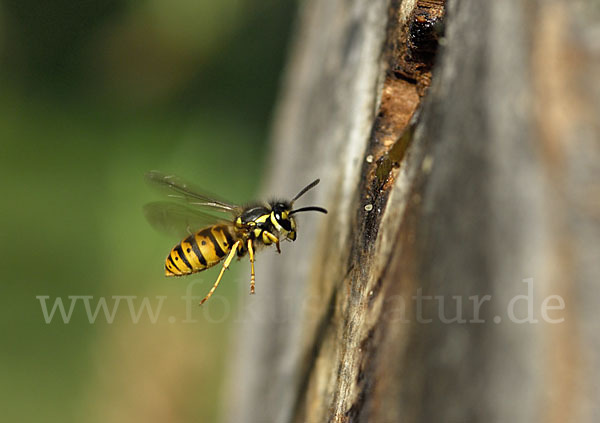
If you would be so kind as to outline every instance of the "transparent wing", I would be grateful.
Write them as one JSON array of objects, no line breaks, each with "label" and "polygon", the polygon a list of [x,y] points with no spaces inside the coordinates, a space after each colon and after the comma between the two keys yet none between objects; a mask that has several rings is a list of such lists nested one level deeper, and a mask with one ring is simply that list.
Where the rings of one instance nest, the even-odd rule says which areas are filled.
[{"label": "transparent wing", "polygon": [[214,211],[236,214],[240,212],[240,207],[217,198],[211,194],[205,193],[191,184],[174,175],[168,175],[158,171],[150,171],[145,175],[148,182],[153,186],[164,192],[170,198],[183,201],[194,207],[211,209]]},{"label": "transparent wing", "polygon": [[191,208],[184,205],[170,202],[154,202],[144,205],[144,213],[149,223],[157,230],[168,235],[183,238],[195,232],[204,227],[210,226],[218,223],[231,224],[231,221],[206,213]]}]

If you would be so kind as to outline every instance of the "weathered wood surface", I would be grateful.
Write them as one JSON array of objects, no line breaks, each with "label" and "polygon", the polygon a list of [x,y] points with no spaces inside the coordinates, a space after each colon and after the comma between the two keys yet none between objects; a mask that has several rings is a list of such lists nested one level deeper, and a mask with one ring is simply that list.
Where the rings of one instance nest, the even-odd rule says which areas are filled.
[{"label": "weathered wood surface", "polygon": [[[430,87],[420,101],[421,83],[391,74],[402,43],[397,41],[416,1],[358,0],[307,0],[303,5],[273,132],[272,157],[265,192],[289,195],[317,176],[323,182],[301,202],[326,206],[330,215],[301,215],[299,238],[294,245],[284,245],[282,256],[264,253],[258,258],[257,293],[245,303],[224,406],[230,422],[419,421],[600,422],[600,333],[598,319],[600,257],[600,11],[595,0],[569,2],[512,0],[497,2],[473,0],[451,1],[447,4],[445,32]],[[527,315],[530,305],[516,296],[528,293],[532,289],[536,323],[517,323],[506,314],[512,300],[519,318]],[[559,294],[565,307],[547,312],[563,323],[549,323],[539,314],[545,298]],[[411,114],[421,104],[414,131],[406,129]],[[473,304],[473,295],[482,301],[479,311]]]}]

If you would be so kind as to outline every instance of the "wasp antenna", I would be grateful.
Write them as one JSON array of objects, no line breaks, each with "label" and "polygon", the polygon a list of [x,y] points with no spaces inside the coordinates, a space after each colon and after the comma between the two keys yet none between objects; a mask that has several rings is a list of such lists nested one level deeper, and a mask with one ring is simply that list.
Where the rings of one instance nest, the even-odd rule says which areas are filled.
[{"label": "wasp antenna", "polygon": [[316,179],[316,180],[312,182],[301,190],[291,201],[291,205],[292,204],[299,198],[303,195],[309,190],[316,186],[320,181],[320,179]]},{"label": "wasp antenna", "polygon": [[311,206],[307,207],[304,207],[299,209],[293,210],[288,213],[291,215],[300,212],[313,211],[317,211],[326,214],[328,213],[327,210],[321,207],[315,206]]}]

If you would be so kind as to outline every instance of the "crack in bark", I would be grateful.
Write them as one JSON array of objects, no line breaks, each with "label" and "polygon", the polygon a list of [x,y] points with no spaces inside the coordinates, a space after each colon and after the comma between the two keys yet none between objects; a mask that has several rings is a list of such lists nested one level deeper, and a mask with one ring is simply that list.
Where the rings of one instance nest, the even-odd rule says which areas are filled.
[{"label": "crack in bark", "polygon": [[[398,63],[394,58],[411,56],[414,65],[418,59],[427,58],[427,62],[415,67],[416,82],[412,83],[388,73],[383,87],[380,106],[373,125],[361,173],[362,177],[358,192],[364,193],[365,205],[362,200],[356,214],[356,231],[350,249],[348,268],[356,269],[350,276],[350,293],[346,304],[346,313],[350,313],[353,304],[370,308],[381,289],[374,289],[367,293],[365,289],[368,285],[370,272],[374,259],[373,254],[382,218],[395,178],[394,169],[398,168],[412,140],[414,131],[415,116],[426,88],[421,89],[422,75],[429,74],[429,80],[437,43],[435,47],[428,44],[427,55],[417,55],[414,39],[410,31],[418,27],[415,23],[423,13],[424,6],[429,16],[432,3],[434,3],[440,20],[443,15],[443,2],[429,2],[419,1],[401,32],[407,34],[412,43],[402,42],[388,42],[385,55],[388,59],[388,65],[391,69]],[[367,335],[359,340],[358,372],[353,382],[356,393],[342,415],[334,415],[335,421],[354,421],[358,420],[370,387],[368,374],[374,371],[373,357],[376,343],[374,344],[375,324],[367,329]],[[390,12],[388,34],[398,34],[398,24],[399,2],[393,2]],[[348,348],[349,343],[344,343],[341,351],[337,372],[338,380],[349,375],[344,374],[348,354],[354,354]],[[347,324],[343,331],[345,339],[351,336],[361,336],[350,318],[342,320]],[[341,398],[349,393],[339,389],[334,392],[334,397],[331,402],[333,411]]]}]

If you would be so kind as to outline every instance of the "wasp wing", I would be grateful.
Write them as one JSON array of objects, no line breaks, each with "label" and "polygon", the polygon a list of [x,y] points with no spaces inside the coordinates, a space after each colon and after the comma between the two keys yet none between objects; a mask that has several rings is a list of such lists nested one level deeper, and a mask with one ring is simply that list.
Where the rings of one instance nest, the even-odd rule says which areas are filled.
[{"label": "wasp wing", "polygon": [[228,213],[236,215],[242,209],[238,206],[217,198],[213,194],[201,193],[204,191],[195,187],[191,184],[174,175],[168,175],[158,171],[151,171],[145,174],[148,183],[166,193],[167,197],[184,201],[195,207],[211,209],[215,211]]},{"label": "wasp wing", "polygon": [[218,223],[225,224],[231,224],[231,221],[220,218],[216,216],[193,209],[180,204],[169,202],[154,202],[144,205],[144,211],[145,217],[152,226],[159,231],[168,235],[175,236],[183,238],[195,232],[204,227],[210,226]]}]

